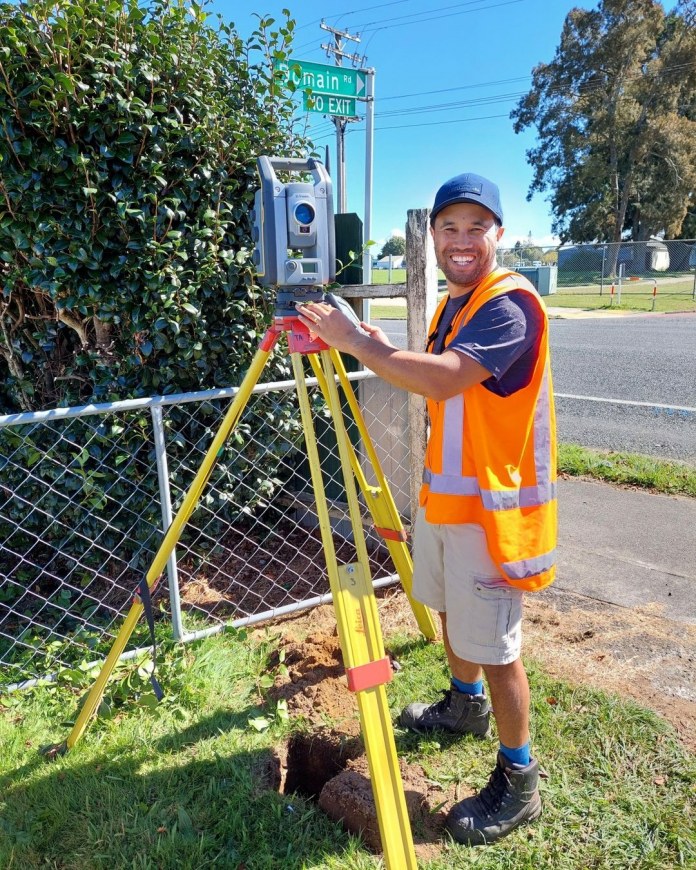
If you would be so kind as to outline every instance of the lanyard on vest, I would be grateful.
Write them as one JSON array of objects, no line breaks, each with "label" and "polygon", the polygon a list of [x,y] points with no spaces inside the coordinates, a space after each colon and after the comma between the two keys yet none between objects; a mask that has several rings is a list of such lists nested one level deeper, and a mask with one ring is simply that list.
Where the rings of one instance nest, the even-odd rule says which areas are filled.
[{"label": "lanyard on vest", "polygon": [[[461,307],[456,310],[450,319],[443,337],[443,345],[442,350],[445,349],[444,343],[452,330],[454,322],[464,306],[466,306],[477,291],[484,292],[496,283],[512,274],[511,271],[500,268],[496,268],[483,279],[467,296]],[[428,336],[425,351],[429,352],[437,339],[447,305],[447,300],[443,300],[442,306],[440,312],[435,328]]]},{"label": "lanyard on vest", "polygon": [[[438,338],[440,329],[447,307],[446,301],[440,313],[437,323],[433,332],[428,337],[426,345],[426,352],[430,352],[431,346],[434,346]],[[467,303],[474,291],[470,291],[465,298],[460,307],[453,312],[446,329],[443,338],[443,345],[440,351],[444,350],[444,343],[452,330],[454,322],[462,307]]]}]

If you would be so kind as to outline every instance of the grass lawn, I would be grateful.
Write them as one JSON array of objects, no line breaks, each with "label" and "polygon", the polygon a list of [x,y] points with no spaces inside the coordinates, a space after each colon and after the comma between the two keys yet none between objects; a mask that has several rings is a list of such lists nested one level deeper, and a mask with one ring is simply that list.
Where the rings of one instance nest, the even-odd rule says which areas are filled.
[{"label": "grass lawn", "polygon": [[[631,282],[624,282],[621,295],[621,305],[618,304],[618,285],[615,285],[613,303],[610,292],[610,283],[606,283],[601,296],[599,285],[560,287],[554,295],[543,297],[546,306],[555,307],[580,308],[590,310],[625,310],[667,312],[696,312],[696,301],[694,297],[694,279],[690,277],[683,280],[671,279],[662,283],[658,280],[658,289],[653,310],[653,285],[651,281]],[[371,316],[375,319],[401,319],[406,317],[405,301],[374,300],[371,304]],[[379,285],[388,283],[388,271],[374,270],[372,282]],[[392,283],[406,283],[406,270],[392,270]]]},{"label": "grass lawn", "polygon": [[[288,721],[283,711],[263,708],[262,695],[275,667],[269,663],[279,644],[279,632],[272,628],[252,633],[232,632],[183,647],[164,646],[161,676],[168,695],[160,706],[151,706],[149,691],[137,672],[123,668],[109,690],[102,714],[70,754],[49,762],[38,755],[39,746],[66,737],[80,691],[66,684],[0,697],[0,868],[26,870],[48,867],[81,870],[124,868],[229,868],[239,870],[378,868],[383,864],[356,837],[348,835],[306,798],[279,793],[269,786],[272,751],[303,723]],[[539,824],[518,831],[494,847],[468,850],[446,841],[438,854],[418,864],[428,870],[548,868],[554,870],[637,868],[653,870],[696,866],[694,803],[695,761],[677,742],[669,726],[645,709],[597,690],[574,687],[549,677],[533,662],[528,662],[533,690],[533,747],[549,777],[541,782],[545,810]],[[464,791],[482,785],[491,769],[496,743],[436,735],[425,738],[398,730],[396,734],[399,756],[424,766],[429,781],[443,788],[460,783]],[[402,667],[387,689],[393,714],[413,698],[433,699],[447,680],[442,646],[401,634],[387,642]],[[271,725],[260,731],[249,722],[264,715]]]},{"label": "grass lawn", "polygon": [[390,279],[388,270],[372,269],[372,284],[385,284],[389,283],[398,284],[406,284],[406,269],[392,269],[391,276],[391,281]]},{"label": "grass lawn", "polygon": [[584,476],[611,483],[638,487],[660,493],[696,497],[696,467],[687,463],[665,460],[636,453],[592,450],[576,444],[562,444],[558,444],[558,472],[574,476]]},{"label": "grass lawn", "polygon": [[648,281],[634,282],[624,282],[621,293],[621,305],[618,304],[618,284],[615,285],[613,300],[611,294],[611,285],[606,283],[600,296],[600,289],[596,284],[586,287],[558,288],[557,293],[543,298],[547,305],[557,307],[570,307],[597,310],[628,310],[666,312],[696,312],[696,301],[693,294],[694,286],[693,277],[683,280],[670,279],[663,284],[658,280],[657,291],[653,304],[653,283]]}]

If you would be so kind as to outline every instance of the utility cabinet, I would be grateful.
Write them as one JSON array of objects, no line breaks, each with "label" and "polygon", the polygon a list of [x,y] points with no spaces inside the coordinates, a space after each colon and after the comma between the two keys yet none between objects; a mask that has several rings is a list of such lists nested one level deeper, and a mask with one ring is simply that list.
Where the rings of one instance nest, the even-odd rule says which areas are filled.
[{"label": "utility cabinet", "polygon": [[528,279],[538,291],[541,296],[545,296],[555,294],[557,289],[557,265],[544,265],[546,266],[524,267],[520,267],[516,271]]}]

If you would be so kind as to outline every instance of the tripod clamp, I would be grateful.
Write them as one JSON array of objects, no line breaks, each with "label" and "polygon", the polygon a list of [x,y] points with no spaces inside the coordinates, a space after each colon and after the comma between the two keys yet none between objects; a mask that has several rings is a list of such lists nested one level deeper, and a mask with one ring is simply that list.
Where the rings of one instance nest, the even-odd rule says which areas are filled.
[{"label": "tripod clamp", "polygon": [[309,302],[324,302],[341,311],[351,320],[357,329],[361,329],[359,319],[348,303],[343,299],[330,292],[325,292],[323,288],[311,290],[304,288],[280,287],[278,291],[273,324],[267,332],[261,344],[261,349],[270,350],[281,332],[287,333],[288,348],[291,353],[296,352],[303,354],[315,353],[329,349],[328,345],[319,338],[311,334],[309,329],[299,320],[296,305]]}]

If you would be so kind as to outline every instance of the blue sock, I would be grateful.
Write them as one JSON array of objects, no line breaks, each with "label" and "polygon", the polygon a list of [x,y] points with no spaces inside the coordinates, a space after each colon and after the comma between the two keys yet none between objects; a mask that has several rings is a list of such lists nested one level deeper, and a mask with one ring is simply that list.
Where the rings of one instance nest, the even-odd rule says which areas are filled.
[{"label": "blue sock", "polygon": [[459,680],[453,676],[451,676],[451,683],[457,691],[473,695],[479,695],[483,694],[483,682],[482,680],[472,683],[467,683]]},{"label": "blue sock", "polygon": [[513,749],[500,744],[500,751],[507,761],[513,764],[527,767],[531,760],[529,741],[520,747]]}]

